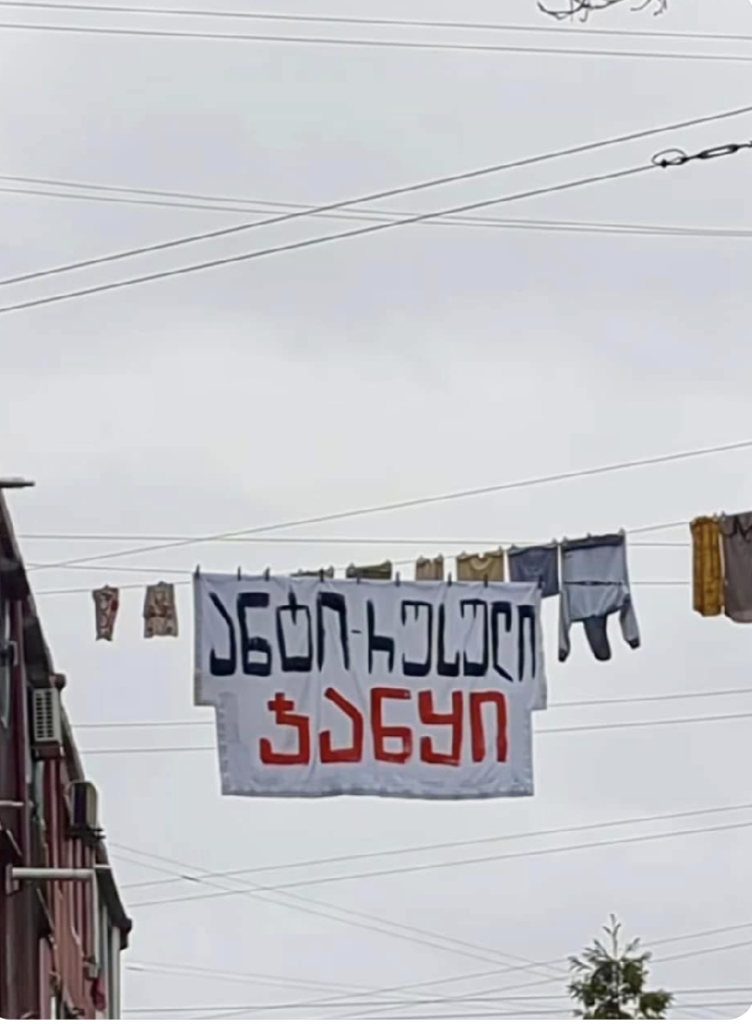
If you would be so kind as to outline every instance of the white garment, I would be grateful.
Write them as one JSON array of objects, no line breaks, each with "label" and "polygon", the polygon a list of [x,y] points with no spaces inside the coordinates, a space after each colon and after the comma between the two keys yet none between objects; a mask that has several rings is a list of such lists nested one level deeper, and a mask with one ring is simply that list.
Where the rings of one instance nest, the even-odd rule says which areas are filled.
[{"label": "white garment", "polygon": [[561,584],[559,660],[565,662],[571,651],[570,636],[571,623],[583,622],[588,642],[597,660],[604,661],[611,659],[611,650],[607,633],[607,618],[614,613],[619,612],[621,630],[625,640],[634,650],[640,646],[640,635],[632,600],[627,566],[626,541],[624,534],[616,534],[566,542],[561,545]]}]

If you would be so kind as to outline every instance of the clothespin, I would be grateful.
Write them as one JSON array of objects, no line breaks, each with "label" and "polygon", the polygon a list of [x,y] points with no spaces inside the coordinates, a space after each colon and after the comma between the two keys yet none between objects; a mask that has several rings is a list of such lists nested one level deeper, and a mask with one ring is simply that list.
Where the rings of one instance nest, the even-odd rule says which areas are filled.
[{"label": "clothespin", "polygon": [[485,586],[487,588],[489,584],[488,576],[486,575],[485,575],[483,580],[484,584],[484,588]]},{"label": "clothespin", "polygon": [[268,582],[270,578],[270,569],[267,567],[264,572],[264,580]]},{"label": "clothespin", "polygon": [[322,583],[323,584],[325,576],[324,570],[322,567],[319,571],[319,577],[320,583]]},{"label": "clothespin", "polygon": [[453,573],[449,572],[447,578],[447,582],[448,586],[451,586],[453,582],[452,574]]},{"label": "clothespin", "polygon": [[399,572],[395,572],[395,585],[400,587],[401,583],[401,577]]},{"label": "clothespin", "polygon": [[242,577],[242,567],[238,566],[237,571],[237,580],[240,581]]},{"label": "clothespin", "polygon": [[201,565],[197,565],[194,572],[194,575],[196,579],[200,578],[201,573],[200,566]]}]

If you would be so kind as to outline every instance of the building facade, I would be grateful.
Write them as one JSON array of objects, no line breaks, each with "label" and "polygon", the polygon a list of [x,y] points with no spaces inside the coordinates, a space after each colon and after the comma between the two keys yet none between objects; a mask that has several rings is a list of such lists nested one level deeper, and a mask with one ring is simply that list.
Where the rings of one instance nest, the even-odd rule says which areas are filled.
[{"label": "building facade", "polygon": [[96,789],[85,776],[64,706],[65,677],[55,672],[4,498],[0,489],[0,1017],[10,1019],[118,1019],[120,1015],[120,955],[127,946],[132,925],[120,900],[99,822]]}]

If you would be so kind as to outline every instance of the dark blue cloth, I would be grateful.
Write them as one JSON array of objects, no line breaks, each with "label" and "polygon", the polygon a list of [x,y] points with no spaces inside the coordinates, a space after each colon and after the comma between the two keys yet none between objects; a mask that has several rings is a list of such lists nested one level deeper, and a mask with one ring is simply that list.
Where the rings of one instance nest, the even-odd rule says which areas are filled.
[{"label": "dark blue cloth", "polygon": [[560,590],[558,560],[558,545],[553,544],[524,548],[511,548],[508,554],[510,576],[511,582],[537,582],[541,586],[543,599],[558,595]]}]

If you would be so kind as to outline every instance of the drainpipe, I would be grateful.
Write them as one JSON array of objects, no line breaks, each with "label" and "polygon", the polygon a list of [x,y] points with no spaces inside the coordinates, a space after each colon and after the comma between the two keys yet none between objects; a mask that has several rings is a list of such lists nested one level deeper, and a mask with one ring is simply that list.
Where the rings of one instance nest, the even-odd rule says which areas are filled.
[{"label": "drainpipe", "polygon": [[110,1019],[120,1019],[121,1013],[120,979],[121,963],[121,935],[119,927],[112,927],[110,937]]}]

